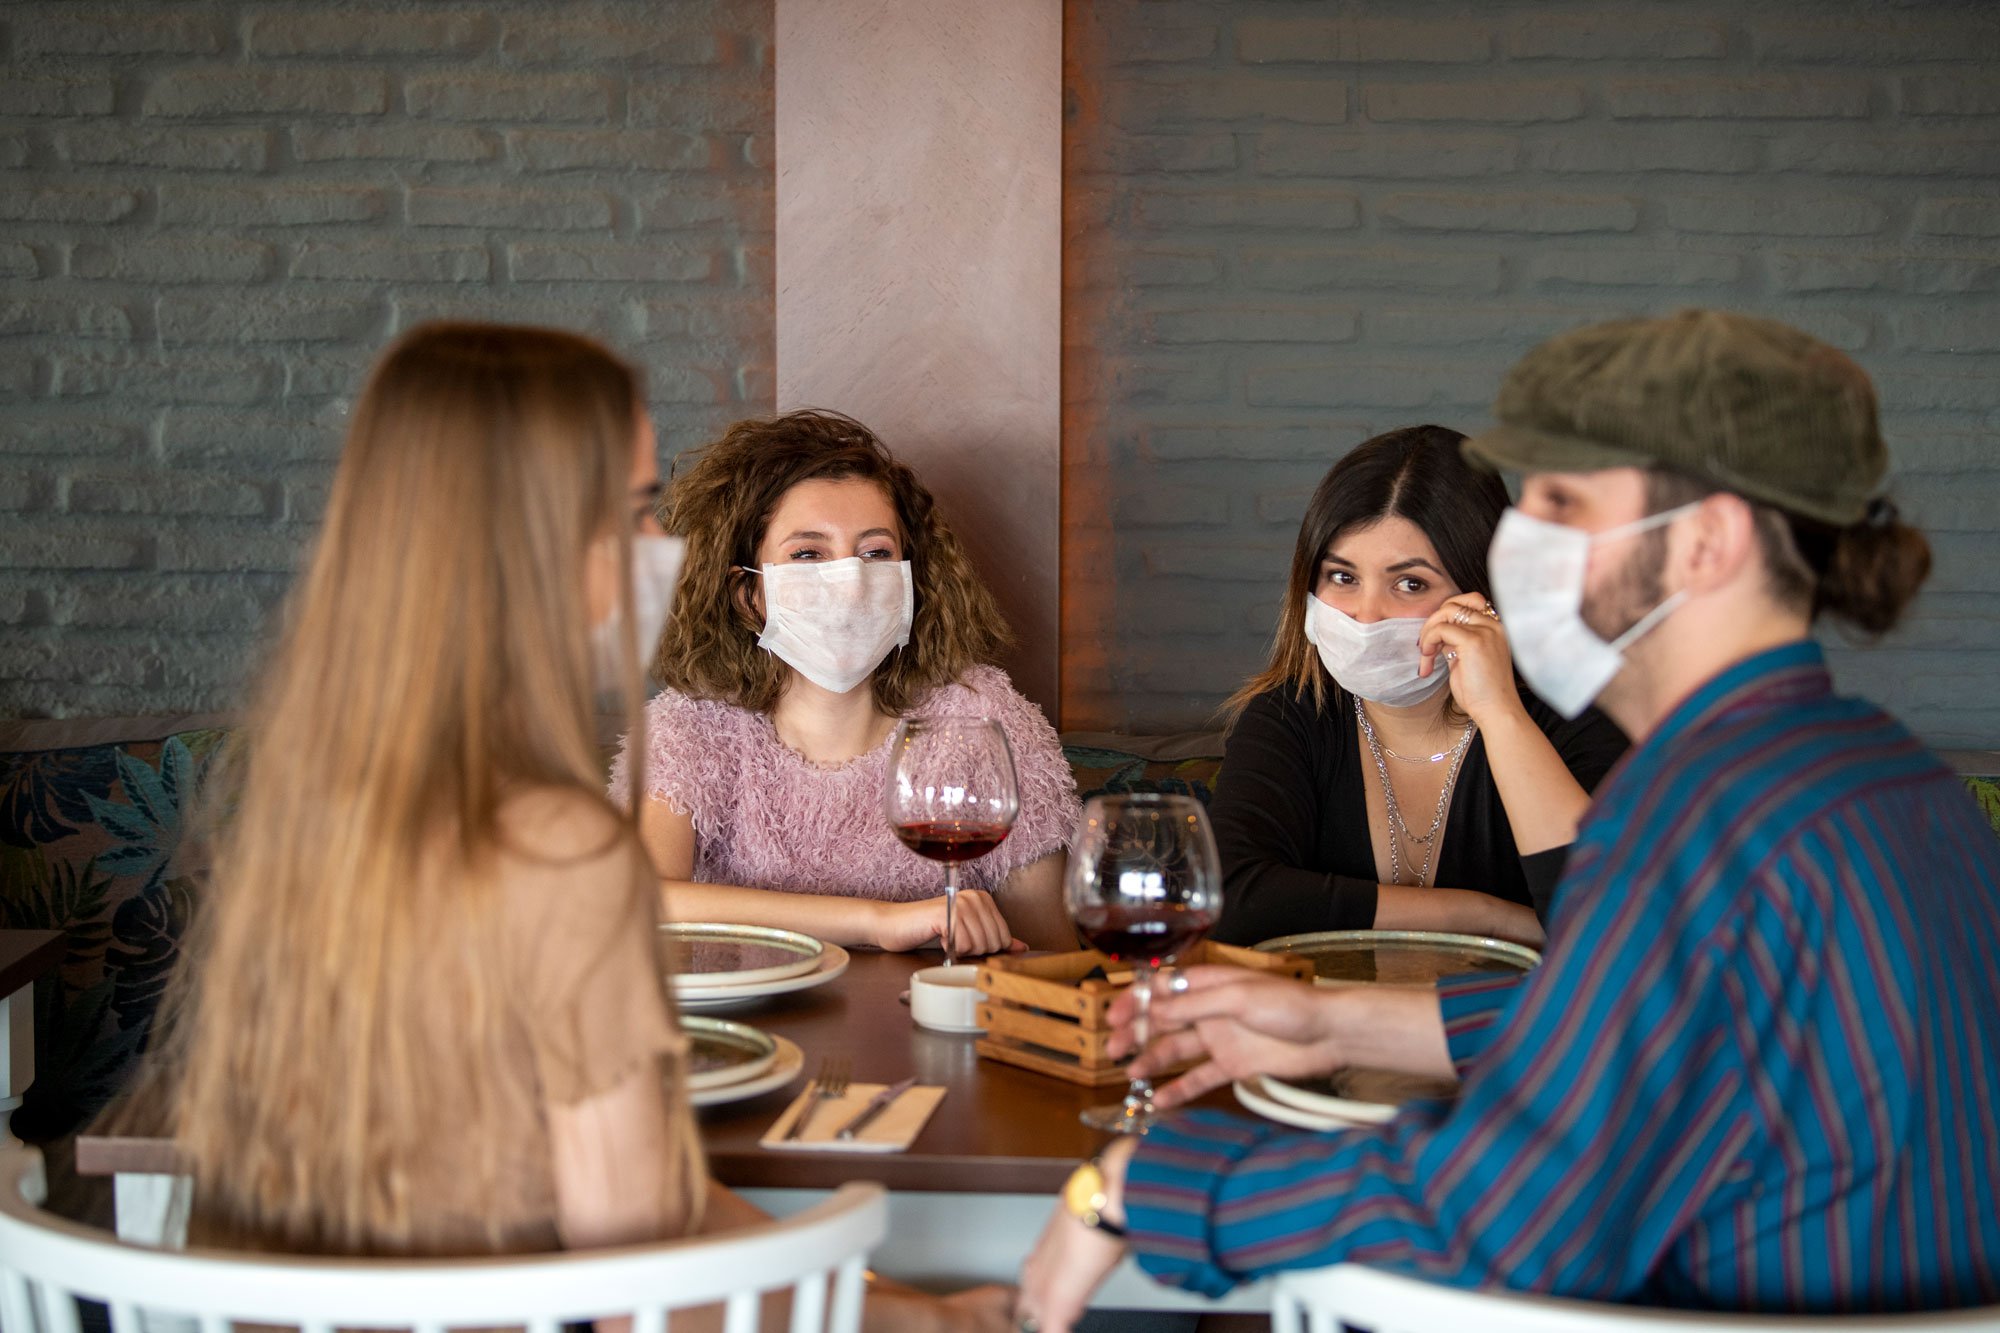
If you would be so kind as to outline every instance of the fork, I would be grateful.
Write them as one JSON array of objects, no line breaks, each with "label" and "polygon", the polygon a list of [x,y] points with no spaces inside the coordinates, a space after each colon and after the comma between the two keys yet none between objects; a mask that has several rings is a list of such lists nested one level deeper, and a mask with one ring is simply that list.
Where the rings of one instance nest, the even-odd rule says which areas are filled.
[{"label": "fork", "polygon": [[793,1141],[799,1139],[821,1104],[844,1096],[850,1081],[849,1063],[846,1057],[822,1057],[818,1070],[808,1089],[808,1099],[799,1114],[788,1128],[781,1141]]}]

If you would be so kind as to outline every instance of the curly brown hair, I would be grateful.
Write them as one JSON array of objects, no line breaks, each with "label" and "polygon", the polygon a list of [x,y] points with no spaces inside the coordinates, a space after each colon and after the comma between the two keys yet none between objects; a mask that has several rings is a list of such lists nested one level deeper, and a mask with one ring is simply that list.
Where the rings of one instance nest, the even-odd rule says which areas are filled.
[{"label": "curly brown hair", "polygon": [[761,631],[745,587],[773,513],[788,490],[804,481],[861,478],[880,485],[896,511],[915,591],[910,643],[893,651],[870,679],[877,708],[891,716],[907,714],[934,688],[957,680],[976,664],[997,664],[1013,640],[1000,610],[914,471],[895,459],[868,427],[838,412],[808,409],[735,423],[721,438],[678,461],[660,513],[663,525],[688,542],[673,615],[653,661],[653,672],[663,684],[687,695],[769,713],[782,694],[790,668],[756,643]]}]

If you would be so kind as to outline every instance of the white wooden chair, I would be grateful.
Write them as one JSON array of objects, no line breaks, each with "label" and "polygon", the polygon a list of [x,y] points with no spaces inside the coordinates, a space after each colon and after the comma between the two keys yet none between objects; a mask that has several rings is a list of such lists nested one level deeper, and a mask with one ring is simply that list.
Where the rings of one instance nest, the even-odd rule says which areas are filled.
[{"label": "white wooden chair", "polygon": [[1274,1333],[1338,1333],[1343,1324],[1375,1333],[1918,1333],[2000,1333],[2000,1306],[1913,1315],[1785,1316],[1676,1311],[1567,1300],[1513,1292],[1452,1288],[1353,1264],[1340,1265],[1279,1275],[1271,1307]]},{"label": "white wooden chair", "polygon": [[37,1206],[46,1194],[41,1159],[32,1149],[0,1153],[0,1333],[80,1333],[77,1298],[108,1306],[112,1333],[144,1333],[174,1326],[229,1333],[231,1323],[284,1324],[308,1333],[360,1328],[439,1333],[446,1329],[496,1326],[555,1333],[567,1322],[631,1315],[633,1333],[665,1333],[690,1307],[724,1305],[726,1333],[757,1330],[762,1294],[790,1292],[790,1333],[856,1333],[867,1254],[887,1233],[887,1197],[879,1184],[850,1184],[806,1212],[736,1235],[588,1251],[441,1261],[316,1258],[256,1255],[210,1250],[166,1250],[132,1244],[55,1217]]}]

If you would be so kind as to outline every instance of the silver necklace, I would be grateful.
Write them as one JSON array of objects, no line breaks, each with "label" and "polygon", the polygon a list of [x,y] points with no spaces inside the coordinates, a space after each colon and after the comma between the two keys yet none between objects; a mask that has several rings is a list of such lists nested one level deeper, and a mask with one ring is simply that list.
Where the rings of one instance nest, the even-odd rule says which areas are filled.
[{"label": "silver necklace", "polygon": [[1469,720],[1457,742],[1448,754],[1451,761],[1429,829],[1422,835],[1415,834],[1403,819],[1385,759],[1385,749],[1380,742],[1360,700],[1355,698],[1355,710],[1358,724],[1367,743],[1381,780],[1390,834],[1390,881],[1401,884],[1401,843],[1404,839],[1425,848],[1424,860],[1417,872],[1416,886],[1427,886],[1436,857],[1438,836],[1442,827],[1462,761],[1477,726]]},{"label": "silver necklace", "polygon": [[1382,752],[1389,759],[1407,763],[1428,765],[1438,763],[1450,758],[1453,751],[1449,750],[1442,751],[1425,756],[1405,755],[1398,753],[1386,745],[1382,745]]}]

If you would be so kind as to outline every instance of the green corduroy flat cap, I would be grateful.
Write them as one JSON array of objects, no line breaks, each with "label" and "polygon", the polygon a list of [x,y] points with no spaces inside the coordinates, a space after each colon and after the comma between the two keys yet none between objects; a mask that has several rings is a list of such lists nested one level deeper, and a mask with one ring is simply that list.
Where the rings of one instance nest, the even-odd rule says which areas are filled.
[{"label": "green corduroy flat cap", "polygon": [[1499,426],[1465,441],[1466,454],[1497,468],[1522,472],[1590,471],[1623,466],[1661,467],[1691,475],[1751,499],[1839,527],[1860,522],[1881,485],[1888,465],[1872,383],[1851,357],[1776,320],[1696,308],[1661,318],[1612,321],[1561,334],[1530,351],[1505,377],[1494,407]]}]

